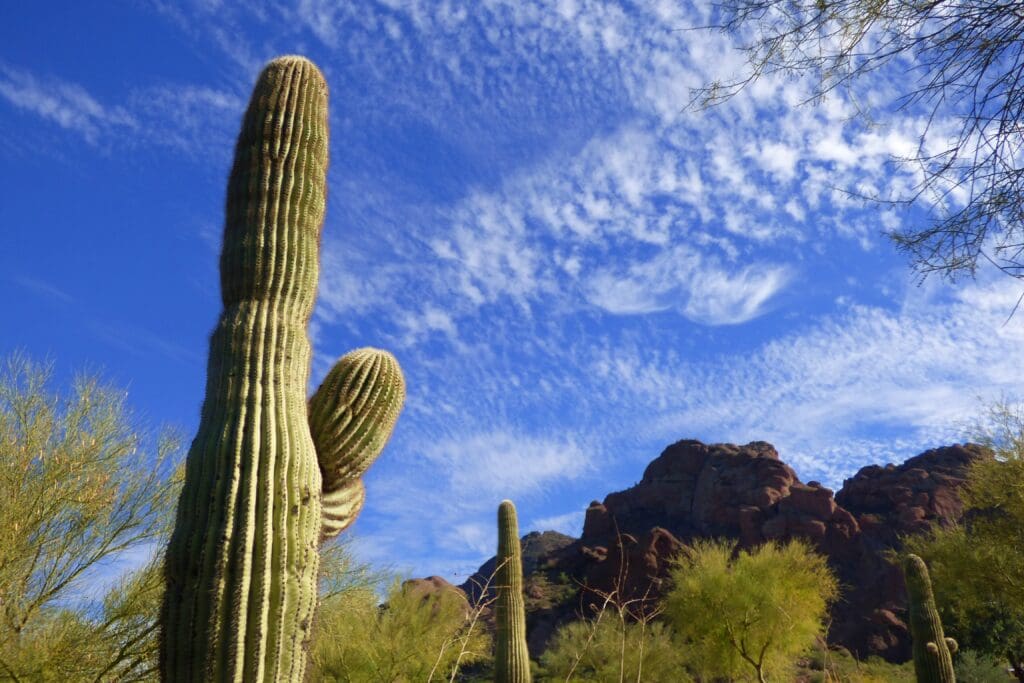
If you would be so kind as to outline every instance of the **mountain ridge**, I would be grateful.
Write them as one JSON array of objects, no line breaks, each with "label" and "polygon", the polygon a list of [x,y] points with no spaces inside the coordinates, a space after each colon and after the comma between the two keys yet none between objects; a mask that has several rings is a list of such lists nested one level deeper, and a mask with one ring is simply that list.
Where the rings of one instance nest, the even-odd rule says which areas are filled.
[{"label": "mountain ridge", "polygon": [[[558,626],[600,607],[604,596],[615,590],[621,600],[645,601],[650,610],[661,593],[672,557],[695,539],[717,537],[735,540],[738,548],[748,549],[768,541],[803,538],[825,556],[845,589],[831,612],[830,643],[845,647],[860,658],[875,655],[896,663],[910,658],[910,638],[906,620],[906,594],[901,571],[884,558],[887,551],[900,548],[900,536],[925,532],[933,524],[956,524],[964,514],[959,492],[971,463],[993,455],[978,444],[957,444],[928,450],[901,463],[861,467],[836,493],[815,481],[803,482],[769,442],[706,444],[689,438],[669,445],[646,467],[642,479],[632,487],[608,494],[588,507],[581,536],[577,539],[555,532],[531,532],[522,537],[529,643],[534,656],[541,654]],[[459,588],[476,602],[495,561],[491,558]]]}]

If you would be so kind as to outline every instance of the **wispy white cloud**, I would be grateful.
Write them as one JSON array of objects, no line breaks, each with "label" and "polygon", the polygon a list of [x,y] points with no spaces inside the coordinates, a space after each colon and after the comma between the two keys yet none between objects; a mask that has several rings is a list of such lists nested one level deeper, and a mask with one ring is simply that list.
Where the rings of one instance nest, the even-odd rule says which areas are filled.
[{"label": "wispy white cloud", "polygon": [[748,266],[730,272],[685,246],[678,246],[670,251],[663,251],[650,261],[633,264],[620,274],[605,270],[597,271],[588,281],[588,300],[613,314],[639,314],[675,309],[693,321],[711,325],[736,324],[746,322],[760,315],[771,298],[785,286],[790,278],[785,268],[771,264]]},{"label": "wispy white cloud", "polygon": [[542,531],[553,530],[571,536],[576,537],[581,536],[585,514],[585,510],[580,509],[561,514],[542,517],[533,520],[527,525],[523,526],[532,530]]},{"label": "wispy white cloud", "polygon": [[62,303],[69,304],[74,302],[74,297],[63,289],[47,281],[32,277],[16,275],[9,278],[16,284],[32,292]]},{"label": "wispy white cloud", "polygon": [[[545,363],[523,367],[518,377],[492,358],[474,369],[437,358],[437,374],[452,381],[433,385],[426,401],[448,404],[448,409],[405,416],[404,432],[380,464],[371,487],[373,513],[383,524],[372,532],[384,544],[409,545],[400,530],[415,529],[421,562],[462,572],[493,551],[493,508],[497,501],[508,496],[522,504],[523,530],[552,528],[576,534],[585,501],[629,485],[664,445],[680,438],[695,437],[710,441],[770,440],[804,480],[816,479],[836,488],[859,467],[871,463],[898,462],[927,448],[963,439],[960,426],[980,409],[978,401],[1015,394],[1024,377],[1014,354],[1024,340],[1024,318],[1002,325],[1018,294],[1013,282],[994,281],[956,290],[908,288],[902,308],[853,305],[769,339],[750,338],[747,350],[723,351],[698,360],[684,353],[686,332],[657,327],[656,344],[646,337],[585,338],[563,327],[545,347]],[[479,428],[504,410],[517,415],[508,399],[524,388],[545,432]],[[552,492],[581,501],[578,511],[552,513],[548,500]],[[586,440],[557,434],[570,426],[587,434]],[[442,548],[447,560],[431,559],[432,548]],[[550,394],[541,387],[541,379],[550,381]]]},{"label": "wispy white cloud", "polygon": [[240,95],[226,90],[191,84],[165,84],[158,86],[151,86],[133,91],[128,98],[129,106],[135,117],[144,123],[144,131],[137,140],[150,144],[173,147],[178,151],[199,159],[219,158],[226,164],[230,158],[238,126],[247,103]]},{"label": "wispy white cloud", "polygon": [[119,99],[121,103],[104,102],[82,85],[51,76],[44,77],[27,70],[0,63],[0,102],[5,101],[14,108],[34,115],[80,137],[89,145],[107,148],[130,149],[141,145],[174,147],[177,151],[205,160],[212,156],[227,160],[245,103],[239,95],[221,89],[187,84],[170,84],[127,89]]},{"label": "wispy white cloud", "polygon": [[485,433],[474,434],[433,444],[424,450],[424,457],[440,469],[453,492],[472,492],[492,498],[536,496],[553,486],[581,477],[591,469],[590,461],[582,447],[572,440],[541,438],[502,430]]},{"label": "wispy white cloud", "polygon": [[54,78],[41,78],[26,70],[0,63],[0,96],[16,108],[38,116],[80,136],[88,143],[94,145],[99,144],[105,138],[120,131],[131,131],[137,128],[138,122],[128,110],[120,106],[105,105],[80,85]]},{"label": "wispy white cloud", "polygon": [[202,367],[202,358],[196,349],[187,348],[176,341],[135,324],[120,321],[102,320],[90,320],[85,327],[98,339],[109,345],[135,356],[153,356],[169,359],[179,363],[197,368]]},{"label": "wispy white cloud", "polygon": [[[398,557],[421,572],[442,573],[451,580],[462,581],[496,548],[496,510],[499,502],[507,497],[515,500],[522,519],[532,518],[556,488],[561,491],[566,483],[592,477],[597,459],[576,439],[561,435],[531,434],[510,428],[481,432],[469,431],[455,423],[450,436],[429,444],[422,443],[422,433],[417,431],[416,444],[410,444],[401,437],[389,447],[367,477],[368,509],[372,508],[372,520],[358,532],[373,535],[376,558]],[[562,520],[550,521],[561,529],[571,528],[571,515]],[[522,534],[530,531],[524,524]]]}]

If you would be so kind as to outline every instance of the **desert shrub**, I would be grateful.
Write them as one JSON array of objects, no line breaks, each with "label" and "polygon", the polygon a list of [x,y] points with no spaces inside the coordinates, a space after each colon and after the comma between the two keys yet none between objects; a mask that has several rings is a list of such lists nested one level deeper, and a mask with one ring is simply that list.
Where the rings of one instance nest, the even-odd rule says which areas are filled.
[{"label": "desert shrub", "polygon": [[857,660],[843,647],[829,647],[820,641],[808,658],[800,663],[794,679],[808,683],[916,683],[916,678],[912,662],[900,664],[892,664],[876,656],[869,657],[865,660]]},{"label": "desert shrub", "polygon": [[365,589],[349,590],[325,599],[320,606],[312,653],[313,679],[338,683],[420,683],[424,681],[449,681],[460,666],[469,665],[489,656],[489,642],[464,595],[456,589],[426,592],[395,582],[389,591],[385,603],[379,606],[375,592]]},{"label": "desert shrub", "polygon": [[1024,406],[1004,402],[991,406],[986,417],[972,428],[972,438],[991,449],[995,457],[979,459],[972,464],[961,492],[965,507],[963,524],[951,526],[934,525],[929,534],[911,535],[903,539],[905,549],[921,556],[928,564],[936,601],[946,634],[955,638],[963,649],[1004,659],[1017,669],[1024,669],[1024,489],[1020,484],[1024,475]]},{"label": "desert shrub", "polygon": [[546,610],[565,604],[571,601],[578,595],[579,589],[564,573],[557,576],[553,579],[542,573],[538,572],[524,577],[524,598],[527,613]]},{"label": "desert shrub", "polygon": [[958,653],[954,659],[954,667],[957,680],[972,683],[1004,683],[1013,680],[1007,669],[1007,665],[1004,659],[970,650],[965,650]]},{"label": "desert shrub", "polygon": [[540,674],[543,679],[581,681],[677,681],[681,683],[690,679],[685,671],[678,644],[673,641],[671,629],[664,623],[626,623],[616,618],[612,612],[607,612],[596,620],[584,620],[567,623],[558,629],[550,646],[540,658]]}]

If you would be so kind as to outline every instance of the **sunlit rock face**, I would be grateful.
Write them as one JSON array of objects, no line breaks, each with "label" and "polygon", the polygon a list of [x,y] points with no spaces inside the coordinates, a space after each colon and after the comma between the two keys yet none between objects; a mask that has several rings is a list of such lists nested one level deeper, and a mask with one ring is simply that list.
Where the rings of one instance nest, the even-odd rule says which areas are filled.
[{"label": "sunlit rock face", "polygon": [[[927,451],[899,465],[867,466],[845,481],[838,494],[814,481],[803,483],[770,443],[754,442],[742,446],[685,440],[672,444],[648,465],[639,484],[591,503],[586,512],[582,537],[576,541],[552,532],[524,536],[524,567],[527,547],[531,549],[526,584],[528,596],[528,635],[532,656],[539,655],[557,626],[599,605],[614,588],[624,600],[644,598],[654,608],[673,556],[696,538],[730,538],[746,549],[771,540],[805,539],[826,556],[846,590],[833,612],[829,640],[846,647],[860,657],[879,655],[891,661],[906,661],[910,656],[910,640],[906,622],[906,597],[901,570],[882,559],[883,551],[899,546],[899,536],[925,531],[934,522],[951,525],[964,514],[959,492],[971,462],[992,455],[977,444],[957,445]],[[493,559],[462,587],[472,594],[472,584],[485,578]],[[592,590],[577,590],[583,584]]]}]

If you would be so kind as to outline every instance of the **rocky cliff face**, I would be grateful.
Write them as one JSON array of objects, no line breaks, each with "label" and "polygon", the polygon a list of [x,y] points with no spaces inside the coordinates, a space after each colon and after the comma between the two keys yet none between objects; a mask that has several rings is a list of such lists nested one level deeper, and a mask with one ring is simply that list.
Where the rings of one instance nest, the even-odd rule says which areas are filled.
[{"label": "rocky cliff face", "polygon": [[[599,607],[603,596],[616,589],[621,599],[652,606],[659,596],[671,557],[696,538],[724,537],[733,539],[745,549],[770,540],[806,539],[826,556],[845,588],[841,601],[834,607],[829,639],[862,657],[877,655],[891,661],[906,661],[910,655],[910,641],[906,623],[906,601],[901,571],[884,560],[883,552],[900,546],[899,536],[926,531],[932,523],[949,524],[961,519],[962,506],[958,493],[971,461],[992,456],[978,445],[956,445],[927,451],[899,465],[864,467],[836,493],[814,481],[803,483],[769,443],[755,442],[742,446],[683,440],[669,446],[646,469],[639,484],[592,503],[587,510],[581,539],[575,540],[553,532],[527,534],[522,541],[530,556],[526,585],[530,648],[535,655],[542,651],[557,625]],[[487,563],[462,588],[474,598],[480,594],[472,587],[488,575]]]}]

